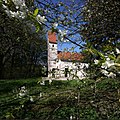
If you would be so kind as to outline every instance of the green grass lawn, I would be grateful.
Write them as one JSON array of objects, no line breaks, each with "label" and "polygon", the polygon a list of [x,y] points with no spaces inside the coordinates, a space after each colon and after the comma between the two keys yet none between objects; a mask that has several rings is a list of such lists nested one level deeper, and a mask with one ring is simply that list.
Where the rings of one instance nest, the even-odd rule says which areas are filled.
[{"label": "green grass lawn", "polygon": [[[42,119],[49,120],[102,120],[120,120],[120,92],[119,94],[120,86],[120,80],[118,79],[100,79],[102,80],[96,82],[93,80],[81,80],[59,81],[52,81],[50,85],[49,81],[45,81],[45,85],[40,84],[42,83],[42,82],[41,78],[33,78],[35,79],[31,79],[9,80],[1,80],[0,83],[0,119],[21,119],[30,120],[35,119],[44,120]],[[23,85],[26,88],[24,89],[25,93],[22,97],[21,93]]]}]

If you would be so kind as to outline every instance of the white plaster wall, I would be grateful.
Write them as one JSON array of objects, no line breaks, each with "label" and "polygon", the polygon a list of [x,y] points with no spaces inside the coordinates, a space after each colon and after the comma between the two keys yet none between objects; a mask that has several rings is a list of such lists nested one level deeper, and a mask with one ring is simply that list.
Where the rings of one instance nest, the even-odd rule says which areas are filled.
[{"label": "white plaster wall", "polygon": [[49,55],[50,56],[48,56],[50,60],[58,59],[57,58],[57,44],[49,43],[48,47],[49,49],[48,48]]},{"label": "white plaster wall", "polygon": [[57,54],[57,44],[53,43],[49,43],[48,41],[48,71],[52,70],[52,68],[56,68],[56,64]]},{"label": "white plaster wall", "polygon": [[88,68],[88,64],[84,63],[76,62],[76,63],[65,61],[63,61],[59,60],[56,64],[56,68],[58,68],[61,72],[60,71],[60,76],[64,77],[65,76],[64,72],[65,68],[68,68],[70,72],[71,70],[71,75],[75,75],[79,77],[79,78],[83,78],[87,75],[84,70],[84,68]]}]

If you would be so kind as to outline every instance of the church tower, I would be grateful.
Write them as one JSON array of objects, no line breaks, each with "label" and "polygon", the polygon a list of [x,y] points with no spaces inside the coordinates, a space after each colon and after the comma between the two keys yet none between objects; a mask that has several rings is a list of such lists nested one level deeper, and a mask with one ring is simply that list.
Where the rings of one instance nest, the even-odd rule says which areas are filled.
[{"label": "church tower", "polygon": [[47,42],[48,48],[48,71],[50,71],[58,67],[56,65],[57,55],[57,36],[55,32],[48,31],[48,44]]}]

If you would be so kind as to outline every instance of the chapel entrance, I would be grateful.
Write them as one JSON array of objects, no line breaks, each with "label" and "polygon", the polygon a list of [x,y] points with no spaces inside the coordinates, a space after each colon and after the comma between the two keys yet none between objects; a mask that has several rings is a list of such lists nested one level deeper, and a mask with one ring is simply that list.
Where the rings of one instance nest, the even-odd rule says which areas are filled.
[{"label": "chapel entrance", "polygon": [[68,77],[69,70],[67,69],[69,68],[65,68],[65,77]]},{"label": "chapel entrance", "polygon": [[52,68],[52,78],[55,78],[55,68]]}]

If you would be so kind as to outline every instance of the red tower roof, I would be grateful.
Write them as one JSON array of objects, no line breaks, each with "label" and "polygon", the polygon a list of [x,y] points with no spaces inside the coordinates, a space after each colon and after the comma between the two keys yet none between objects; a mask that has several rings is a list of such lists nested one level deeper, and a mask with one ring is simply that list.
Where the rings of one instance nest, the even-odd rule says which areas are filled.
[{"label": "red tower roof", "polygon": [[73,61],[81,61],[84,57],[85,56],[79,53],[75,53],[67,52],[63,52],[59,51],[58,54],[58,59],[62,60]]},{"label": "red tower roof", "polygon": [[57,43],[57,36],[55,32],[53,32],[49,31],[48,34],[48,39],[50,43]]}]

